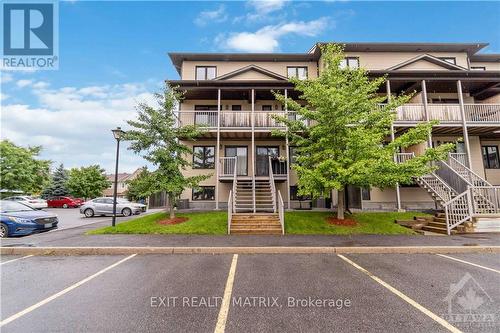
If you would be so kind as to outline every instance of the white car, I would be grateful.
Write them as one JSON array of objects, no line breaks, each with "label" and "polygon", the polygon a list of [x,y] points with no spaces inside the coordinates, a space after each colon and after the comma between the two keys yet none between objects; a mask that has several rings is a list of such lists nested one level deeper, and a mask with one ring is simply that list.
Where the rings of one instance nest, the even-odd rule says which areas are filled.
[{"label": "white car", "polygon": [[25,205],[34,209],[39,209],[46,208],[48,207],[47,202],[47,201],[35,196],[12,196],[4,199],[3,200],[17,201]]}]

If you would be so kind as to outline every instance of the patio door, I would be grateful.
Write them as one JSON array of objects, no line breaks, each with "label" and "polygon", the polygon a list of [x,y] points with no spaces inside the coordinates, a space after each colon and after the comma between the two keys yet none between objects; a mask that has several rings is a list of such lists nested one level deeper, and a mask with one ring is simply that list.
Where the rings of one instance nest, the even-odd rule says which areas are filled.
[{"label": "patio door", "polygon": [[248,148],[245,146],[226,146],[225,149],[225,157],[236,157],[236,171],[237,175],[243,176],[247,176],[248,174]]},{"label": "patio door", "polygon": [[256,149],[257,153],[256,160],[256,176],[269,176],[269,157],[274,158],[279,158],[279,147],[275,146],[257,146]]}]

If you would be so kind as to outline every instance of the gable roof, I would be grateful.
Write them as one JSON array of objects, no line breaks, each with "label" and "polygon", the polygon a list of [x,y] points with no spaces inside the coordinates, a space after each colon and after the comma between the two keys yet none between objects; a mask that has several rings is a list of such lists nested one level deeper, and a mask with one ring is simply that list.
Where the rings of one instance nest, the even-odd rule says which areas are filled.
[{"label": "gable roof", "polygon": [[444,68],[452,70],[467,70],[466,68],[456,65],[438,58],[428,54],[424,54],[417,56],[406,61],[396,65],[386,69],[389,70],[397,70],[407,66],[418,62],[424,60]]},{"label": "gable roof", "polygon": [[248,72],[253,71],[258,72],[265,75],[277,80],[287,81],[289,79],[286,77],[281,75],[263,68],[259,66],[255,65],[249,65],[231,72],[220,76],[214,79],[214,81],[223,80],[225,80],[238,75]]}]

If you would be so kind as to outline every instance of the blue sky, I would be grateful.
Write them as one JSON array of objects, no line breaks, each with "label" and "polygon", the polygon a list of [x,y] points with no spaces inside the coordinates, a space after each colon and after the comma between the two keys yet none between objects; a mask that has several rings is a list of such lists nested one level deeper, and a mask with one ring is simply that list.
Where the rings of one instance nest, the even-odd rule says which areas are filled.
[{"label": "blue sky", "polygon": [[[317,41],[378,41],[461,42],[487,42],[491,45],[482,52],[500,54],[500,2],[423,2],[392,2],[324,1],[306,2],[274,0],[275,1],[187,2],[158,1],[154,2],[99,2],[81,1],[61,2],[59,9],[59,44],[60,62],[58,71],[2,72],[2,137],[23,145],[44,145],[43,157],[70,167],[99,163],[110,172],[113,165],[113,141],[109,129],[118,125],[124,126],[125,120],[134,116],[133,105],[139,100],[150,100],[150,93],[158,90],[163,80],[179,78],[166,54],[171,51],[216,52],[305,52]],[[123,150],[122,171],[131,171],[145,164],[141,158]]]}]

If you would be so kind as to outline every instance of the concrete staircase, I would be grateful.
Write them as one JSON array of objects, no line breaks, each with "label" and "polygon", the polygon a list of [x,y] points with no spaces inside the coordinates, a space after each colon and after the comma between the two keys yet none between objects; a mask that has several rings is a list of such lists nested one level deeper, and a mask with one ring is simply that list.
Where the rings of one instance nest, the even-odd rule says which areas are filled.
[{"label": "concrete staircase", "polygon": [[278,214],[272,213],[256,213],[247,214],[237,213],[232,215],[231,230],[231,234],[250,235],[281,235],[282,233],[281,225],[279,219]]}]

